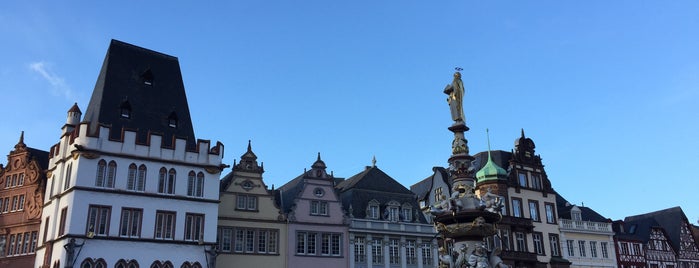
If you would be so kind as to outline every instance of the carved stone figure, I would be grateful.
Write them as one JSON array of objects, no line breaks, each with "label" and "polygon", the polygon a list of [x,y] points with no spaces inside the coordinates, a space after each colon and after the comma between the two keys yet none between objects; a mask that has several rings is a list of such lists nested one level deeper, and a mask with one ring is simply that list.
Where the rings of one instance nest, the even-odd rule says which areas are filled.
[{"label": "carved stone figure", "polygon": [[468,259],[468,263],[470,267],[481,268],[490,268],[490,265],[488,261],[489,256],[487,254],[487,250],[484,245],[481,244],[476,246],[476,247]]},{"label": "carved stone figure", "polygon": [[440,247],[439,250],[439,267],[442,268],[452,268],[454,267],[454,263],[453,258],[444,247]]},{"label": "carved stone figure", "polygon": [[504,263],[502,259],[500,258],[501,248],[497,246],[490,254],[490,256],[489,260],[492,268],[509,268],[509,266],[505,264]]},{"label": "carved stone figure", "polygon": [[499,213],[504,205],[503,202],[504,198],[501,196],[492,193],[491,190],[492,191],[490,187],[488,187],[486,193],[481,196],[481,206],[487,211],[494,213]]},{"label": "carved stone figure", "polygon": [[468,252],[467,254],[468,247],[466,244],[462,244],[459,248],[458,252],[458,256],[456,261],[455,262],[455,267],[458,268],[462,268],[462,267],[466,268],[468,264],[467,262],[467,258]]},{"label": "carved stone figure", "polygon": [[454,79],[452,83],[446,86],[443,92],[448,95],[447,101],[450,107],[451,116],[453,121],[458,122],[464,122],[465,120],[463,109],[463,102],[464,90],[463,83],[461,80],[461,75],[459,71],[454,74]]},{"label": "carved stone figure", "polygon": [[441,197],[442,201],[431,206],[430,211],[431,215],[437,215],[442,214],[450,210],[450,201],[443,195],[441,195]]}]

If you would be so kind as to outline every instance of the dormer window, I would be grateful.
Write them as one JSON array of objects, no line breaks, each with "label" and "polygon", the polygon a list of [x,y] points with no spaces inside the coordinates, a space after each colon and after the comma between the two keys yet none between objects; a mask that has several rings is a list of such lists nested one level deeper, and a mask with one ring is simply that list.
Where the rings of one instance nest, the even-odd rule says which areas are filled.
[{"label": "dormer window", "polygon": [[379,219],[380,212],[379,211],[379,202],[375,200],[371,200],[368,204],[366,211],[366,217],[370,219]]},{"label": "dormer window", "polygon": [[148,86],[152,86],[153,84],[153,75],[150,69],[148,69],[142,74],[141,78],[144,84]]},{"label": "dormer window", "polygon": [[128,100],[128,97],[121,102],[120,107],[120,117],[123,118],[127,118],[127,119],[131,118],[131,106]]},{"label": "dormer window", "polygon": [[173,110],[168,117],[168,126],[172,128],[177,128],[178,120],[178,118],[175,112]]},{"label": "dormer window", "polygon": [[402,208],[401,209],[401,220],[407,222],[411,222],[412,220],[412,206],[411,206],[408,204],[403,204]]},{"label": "dormer window", "polygon": [[575,221],[582,221],[581,211],[578,209],[574,209],[572,210],[571,211],[571,218]]},{"label": "dormer window", "polygon": [[390,221],[395,222],[399,221],[400,217],[399,212],[400,205],[398,202],[394,201],[390,201],[387,205],[386,211],[384,213],[384,219]]}]

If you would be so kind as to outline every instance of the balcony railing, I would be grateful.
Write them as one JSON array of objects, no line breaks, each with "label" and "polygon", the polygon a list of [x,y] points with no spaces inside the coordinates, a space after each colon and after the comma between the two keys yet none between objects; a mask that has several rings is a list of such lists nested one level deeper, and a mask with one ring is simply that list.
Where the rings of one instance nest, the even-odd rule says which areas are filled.
[{"label": "balcony railing", "polygon": [[610,223],[602,222],[580,221],[571,220],[565,219],[560,219],[560,225],[561,229],[574,230],[588,231],[601,232],[612,232],[612,227]]}]

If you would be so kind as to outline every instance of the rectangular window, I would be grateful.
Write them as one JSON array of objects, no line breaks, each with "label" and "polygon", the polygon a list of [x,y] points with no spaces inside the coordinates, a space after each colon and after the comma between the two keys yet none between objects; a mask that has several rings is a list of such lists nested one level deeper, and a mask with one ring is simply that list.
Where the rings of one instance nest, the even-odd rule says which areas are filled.
[{"label": "rectangular window", "polygon": [[231,252],[232,240],[233,229],[229,228],[220,228],[219,231],[219,239],[218,248],[223,252]]},{"label": "rectangular window", "polygon": [[546,219],[547,223],[555,224],[556,222],[555,209],[554,204],[550,203],[545,203],[545,207]]},{"label": "rectangular window", "polygon": [[417,264],[416,246],[416,242],[413,240],[406,240],[406,246],[405,244],[406,252],[406,260],[408,265],[412,265]]},{"label": "rectangular window", "polygon": [[279,251],[277,249],[278,239],[278,231],[276,230],[268,230],[268,244],[267,253],[270,254],[275,254]]},{"label": "rectangular window", "polygon": [[89,233],[91,230],[97,236],[107,236],[109,232],[109,224],[111,211],[111,207],[105,206],[90,205],[88,213],[88,220],[86,233]]},{"label": "rectangular window", "polygon": [[368,214],[369,218],[374,219],[378,219],[379,217],[379,207],[375,205],[370,205],[368,210]]},{"label": "rectangular window", "polygon": [[175,223],[176,213],[167,211],[156,211],[155,237],[155,239],[174,239],[175,227]]},{"label": "rectangular window", "polygon": [[541,190],[543,189],[542,184],[542,180],[540,175],[538,174],[532,174],[531,178],[532,186],[533,189]]},{"label": "rectangular window", "polygon": [[401,218],[402,216],[403,221],[407,222],[411,222],[412,220],[412,209],[410,208],[402,208],[402,213]]},{"label": "rectangular window", "polygon": [[530,217],[533,221],[540,221],[539,214],[538,202],[530,200],[531,201],[528,201]]},{"label": "rectangular window", "polygon": [[11,234],[10,236],[8,252],[7,251],[7,256],[13,256],[15,253],[15,240],[16,236],[15,234]]},{"label": "rectangular window", "polygon": [[35,231],[31,233],[31,243],[29,251],[29,253],[33,253],[37,250],[36,249],[38,242],[38,231]]},{"label": "rectangular window", "polygon": [[624,255],[629,255],[629,250],[628,243],[622,242],[621,245],[621,253]]},{"label": "rectangular window", "polygon": [[257,252],[260,253],[265,253],[267,252],[268,240],[268,234],[266,231],[260,230],[258,231],[257,232]]},{"label": "rectangular window", "polygon": [[382,250],[383,244],[381,239],[373,239],[371,244],[372,246],[372,264],[382,264],[383,262],[383,255]]},{"label": "rectangular window", "polygon": [[590,241],[590,254],[592,258],[596,258],[598,257],[597,250],[597,242],[595,241]]},{"label": "rectangular window", "polygon": [[204,218],[204,214],[193,214],[187,213],[185,219],[185,228],[184,239],[190,241],[197,241],[203,238]]},{"label": "rectangular window", "polygon": [[354,262],[357,263],[364,263],[366,260],[365,239],[364,237],[355,237],[354,240]]},{"label": "rectangular window", "polygon": [[9,197],[8,197],[4,198],[4,200],[2,210],[5,214],[6,213],[9,211],[10,204],[10,200]]},{"label": "rectangular window", "polygon": [[330,239],[331,235],[327,233],[323,233],[321,236],[321,254],[324,255],[329,255],[330,253]]},{"label": "rectangular window", "polygon": [[0,257],[5,257],[5,255],[7,242],[6,238],[7,239],[6,235],[0,235]]},{"label": "rectangular window", "polygon": [[400,264],[400,241],[397,239],[390,239],[389,242],[389,258],[390,264]]},{"label": "rectangular window", "polygon": [[12,199],[12,206],[11,211],[13,212],[17,210],[18,208],[18,196],[13,196]]},{"label": "rectangular window", "polygon": [[579,241],[578,242],[579,252],[581,257],[586,257],[585,241],[581,240]]},{"label": "rectangular window", "polygon": [[642,250],[641,252],[640,245],[638,244],[634,244],[633,247],[634,251],[634,255],[643,255]]},{"label": "rectangular window", "polygon": [[236,209],[238,210],[257,211],[257,196],[238,194],[237,196],[236,205]]},{"label": "rectangular window", "polygon": [[22,250],[21,254],[25,254],[29,253],[30,247],[30,232],[25,232],[24,235],[23,241]]},{"label": "rectangular window", "polygon": [[46,243],[48,232],[50,220],[50,217],[46,217],[45,219],[44,226],[43,240],[43,243]]},{"label": "rectangular window", "polygon": [[127,237],[140,237],[141,229],[142,214],[142,210],[133,208],[122,208],[121,218],[120,225],[120,236]]},{"label": "rectangular window", "polygon": [[73,164],[68,164],[66,171],[64,183],[64,190],[66,190],[69,188],[71,179],[72,165]]},{"label": "rectangular window", "polygon": [[539,255],[544,255],[543,235],[541,234],[543,233],[533,233],[532,236],[534,244],[535,252]]},{"label": "rectangular window", "polygon": [[421,248],[422,254],[422,260],[423,266],[427,265],[431,265],[433,264],[432,255],[432,249],[431,244],[423,244]]},{"label": "rectangular window", "polygon": [[61,236],[65,234],[65,229],[67,213],[67,207],[66,207],[61,210],[59,223],[58,236]]},{"label": "rectangular window", "polygon": [[324,201],[311,201],[310,215],[314,215],[327,216],[328,214],[328,202]]},{"label": "rectangular window", "polygon": [[296,253],[299,254],[306,254],[306,245],[307,233],[302,232],[298,232],[297,235],[297,246]]},{"label": "rectangular window", "polygon": [[5,188],[10,188],[11,184],[11,177],[9,174],[7,177],[6,175],[5,184]]},{"label": "rectangular window", "polygon": [[513,209],[512,215],[515,217],[522,217],[522,200],[518,198],[512,198],[512,211]]},{"label": "rectangular window", "polygon": [[389,207],[388,210],[388,220],[390,221],[394,221],[394,222],[399,220],[399,211],[398,207]]},{"label": "rectangular window", "polygon": [[518,173],[518,178],[519,186],[523,187],[527,187],[527,174],[525,173]]},{"label": "rectangular window", "polygon": [[4,213],[3,212],[3,206],[4,202],[2,201],[5,199],[1,198],[0,199],[0,214]]},{"label": "rectangular window", "polygon": [[241,229],[236,229],[235,231],[234,250],[234,251],[239,253],[243,252],[244,246],[244,237],[245,231]]},{"label": "rectangular window", "polygon": [[515,232],[516,246],[516,251],[524,252],[527,251],[526,244],[525,234],[520,232]]},{"label": "rectangular window", "polygon": [[500,239],[504,250],[511,250],[510,241],[510,230],[506,229],[500,229],[499,231],[500,235]]},{"label": "rectangular window", "polygon": [[558,235],[554,234],[549,234],[549,239],[552,256],[561,256],[559,243],[559,239]]},{"label": "rectangular window", "polygon": [[307,242],[307,254],[314,255],[317,253],[317,249],[316,251],[317,245],[317,239],[318,235],[315,233],[308,233]]},{"label": "rectangular window", "polygon": [[572,240],[567,240],[566,243],[567,248],[568,256],[575,256],[574,251],[574,241]]},{"label": "rectangular window", "polygon": [[601,242],[600,244],[602,253],[602,257],[606,259],[607,258],[609,258],[608,249],[608,243],[606,242]]},{"label": "rectangular window", "polygon": [[336,256],[341,256],[341,250],[342,238],[341,234],[336,234],[336,233],[331,235],[331,255]]},{"label": "rectangular window", "polygon": [[25,199],[25,195],[23,194],[21,195],[19,195],[18,207],[18,211],[22,211],[24,208]]}]

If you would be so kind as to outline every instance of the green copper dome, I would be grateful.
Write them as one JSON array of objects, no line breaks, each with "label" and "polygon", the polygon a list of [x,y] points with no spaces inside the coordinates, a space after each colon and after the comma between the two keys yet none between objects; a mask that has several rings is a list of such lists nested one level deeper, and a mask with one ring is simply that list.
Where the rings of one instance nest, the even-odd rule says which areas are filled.
[{"label": "green copper dome", "polygon": [[486,164],[476,173],[476,177],[478,182],[489,180],[498,179],[498,177],[507,177],[507,171],[499,166],[493,162],[489,150],[488,152],[488,160]]}]

